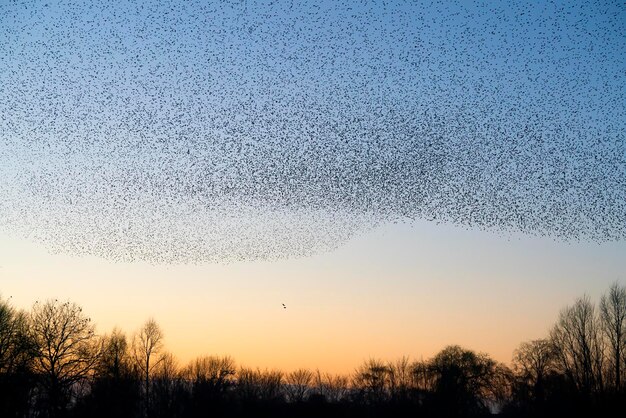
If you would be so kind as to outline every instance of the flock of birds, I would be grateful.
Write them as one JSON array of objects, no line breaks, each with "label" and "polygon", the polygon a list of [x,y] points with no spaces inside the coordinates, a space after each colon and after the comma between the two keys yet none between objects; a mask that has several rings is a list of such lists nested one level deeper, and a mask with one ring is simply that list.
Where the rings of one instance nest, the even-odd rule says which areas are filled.
[{"label": "flock of birds", "polygon": [[350,238],[380,224],[424,219],[499,231],[545,235],[561,239],[604,241],[626,239],[626,7],[619,1],[526,3],[365,1],[188,1],[4,0],[0,10],[0,229],[39,241],[54,251],[94,255],[114,260],[165,263],[221,262],[306,256],[335,248]]}]

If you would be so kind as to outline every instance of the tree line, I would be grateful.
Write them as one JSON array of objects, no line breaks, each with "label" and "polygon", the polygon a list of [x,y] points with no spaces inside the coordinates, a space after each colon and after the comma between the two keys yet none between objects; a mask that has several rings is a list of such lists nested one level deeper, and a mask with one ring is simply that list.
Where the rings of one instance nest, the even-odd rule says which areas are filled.
[{"label": "tree line", "polygon": [[0,417],[42,417],[46,418],[95,417],[180,418],[265,416],[280,417],[349,416],[476,417],[497,413],[502,416],[521,417],[578,415],[617,416],[626,409],[626,287],[615,282],[595,305],[586,295],[562,310],[546,338],[521,343],[515,352],[510,366],[495,361],[488,355],[457,346],[447,346],[430,359],[415,361],[405,357],[392,361],[373,359],[365,361],[351,375],[334,375],[304,368],[290,372],[239,367],[231,357],[203,356],[181,366],[163,344],[164,333],[153,319],[148,320],[130,337],[117,328],[105,335],[97,335],[94,324],[77,304],[67,301],[50,300],[35,303],[29,311],[17,310],[8,300],[0,299]]}]

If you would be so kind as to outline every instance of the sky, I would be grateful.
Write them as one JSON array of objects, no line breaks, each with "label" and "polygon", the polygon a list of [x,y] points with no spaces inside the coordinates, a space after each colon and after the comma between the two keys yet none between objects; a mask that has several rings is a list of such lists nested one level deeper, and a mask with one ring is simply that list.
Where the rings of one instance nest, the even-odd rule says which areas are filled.
[{"label": "sky", "polygon": [[523,341],[546,337],[560,310],[585,294],[597,302],[612,282],[626,283],[626,243],[569,243],[546,238],[506,235],[422,221],[411,225],[386,225],[355,238],[337,250],[306,258],[281,261],[252,261],[221,265],[153,265],[146,263],[117,263],[94,257],[80,257],[48,253],[38,245],[3,235],[0,277],[2,296],[21,308],[28,309],[37,300],[55,298],[77,302],[96,323],[99,334],[107,333],[117,326],[131,335],[148,317],[153,317],[164,330],[166,348],[177,356],[181,365],[200,355],[230,355],[241,365],[292,370],[303,367],[336,373],[351,373],[361,362],[373,358],[393,360],[405,355],[415,359],[428,358],[450,343],[490,354],[495,360],[510,363],[514,349]]},{"label": "sky", "polygon": [[271,1],[145,1],[0,0],[0,293],[25,310],[37,299],[69,299],[83,306],[104,334],[117,325],[130,334],[151,316],[165,329],[166,345],[183,363],[203,354],[228,354],[241,364],[290,370],[303,366],[346,374],[367,358],[429,357],[448,344],[461,344],[507,363],[519,342],[546,336],[560,309],[586,293],[596,300],[612,282],[626,280],[626,108],[626,10],[621,2],[545,2]]}]

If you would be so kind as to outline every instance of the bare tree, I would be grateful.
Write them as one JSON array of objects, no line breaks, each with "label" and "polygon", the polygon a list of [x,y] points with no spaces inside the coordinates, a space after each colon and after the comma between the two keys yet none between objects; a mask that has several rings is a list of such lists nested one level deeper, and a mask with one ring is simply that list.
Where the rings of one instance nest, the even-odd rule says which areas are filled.
[{"label": "bare tree", "polygon": [[235,378],[236,368],[234,360],[227,356],[223,357],[213,356],[206,356],[195,359],[185,367],[181,373],[187,392],[190,396],[189,400],[193,410],[202,411],[219,415],[225,408],[236,382]]},{"label": "bare tree", "polygon": [[389,388],[391,397],[397,400],[406,399],[408,395],[413,379],[410,359],[406,355],[394,362],[389,362],[387,366],[389,371]]},{"label": "bare tree", "polygon": [[275,370],[271,370],[262,371],[259,369],[241,368],[237,374],[237,385],[238,391],[245,401],[276,401],[282,398],[282,391],[283,375],[281,371]]},{"label": "bare tree", "polygon": [[561,369],[585,396],[603,390],[603,382],[602,373],[604,356],[603,351],[603,343],[599,323],[594,306],[586,295],[576,301],[573,305],[562,310],[557,323],[553,328],[550,334],[551,340],[556,351],[558,364]]},{"label": "bare tree", "polygon": [[161,329],[154,319],[150,318],[136,333],[133,338],[132,351],[135,364],[143,377],[144,383],[145,399],[144,412],[147,417],[149,411],[150,395],[150,376],[156,366],[158,365],[159,359],[155,359],[162,349],[163,345],[162,341],[164,337]]},{"label": "bare tree", "polygon": [[30,317],[30,326],[31,334],[37,350],[36,363],[36,370],[42,377],[43,390],[47,397],[46,402],[49,414],[53,416],[60,415],[81,383],[89,376],[97,362],[100,354],[100,347],[94,331],[94,327],[89,318],[83,314],[82,308],[73,303],[67,302],[62,303],[55,300],[49,300],[43,303],[35,303],[32,309]]},{"label": "bare tree", "polygon": [[103,337],[103,350],[95,370],[95,378],[91,387],[90,399],[101,416],[121,417],[136,412],[139,406],[141,378],[134,367],[129,344],[125,334],[118,329],[114,329],[112,333]]},{"label": "bare tree", "polygon": [[234,377],[236,370],[234,361],[229,357],[206,356],[198,358],[190,363],[183,371],[182,374],[186,381],[190,382],[193,386],[195,390],[200,390],[204,392],[217,393],[222,393],[234,384]]},{"label": "bare tree", "polygon": [[0,416],[26,416],[29,405],[31,391],[33,386],[32,375],[32,370],[35,353],[33,342],[29,335],[28,320],[26,313],[14,309],[8,301],[0,299]]},{"label": "bare tree", "polygon": [[494,368],[490,381],[484,392],[484,395],[491,411],[500,411],[503,406],[510,402],[512,397],[515,378],[513,371],[506,365],[502,363],[497,363]]},{"label": "bare tree", "polygon": [[261,373],[260,387],[260,391],[261,399],[267,401],[275,401],[279,400],[283,398],[283,372],[279,370],[267,370]]},{"label": "bare tree", "polygon": [[237,373],[237,391],[243,400],[248,401],[257,401],[260,397],[260,386],[261,374],[260,370],[250,369],[252,368],[241,367]]},{"label": "bare tree", "polygon": [[13,359],[14,345],[16,334],[15,310],[8,303],[0,299],[0,373],[6,373],[10,370]]},{"label": "bare tree", "polygon": [[391,370],[387,363],[380,360],[370,359],[356,369],[353,379],[353,385],[358,391],[366,403],[377,403],[386,400],[390,393],[390,380]]},{"label": "bare tree", "polygon": [[171,417],[176,415],[177,403],[177,399],[178,395],[182,389],[181,378],[175,357],[170,352],[164,352],[159,355],[159,361],[155,363],[154,371],[151,378],[152,382],[151,396],[154,397],[150,403],[151,409],[151,416]]},{"label": "bare tree", "polygon": [[131,361],[127,339],[123,332],[116,328],[110,334],[103,337],[103,349],[97,369],[99,376],[108,378],[119,379],[128,375],[131,371]]},{"label": "bare tree", "polygon": [[555,369],[556,353],[553,343],[547,339],[539,339],[522,343],[514,353],[513,363],[518,376],[532,391],[534,397],[541,398],[542,396],[544,381],[547,375]]},{"label": "bare tree", "polygon": [[285,388],[289,401],[294,402],[301,402],[307,399],[310,392],[313,381],[313,373],[307,369],[298,369],[286,375],[286,384]]},{"label": "bare tree", "polygon": [[618,393],[621,388],[622,375],[624,372],[623,364],[625,359],[624,350],[624,346],[626,343],[626,287],[621,286],[617,283],[613,283],[606,294],[602,296],[600,303],[600,315],[602,323],[602,328],[609,342],[611,354],[610,360],[613,371],[613,380],[615,389]]},{"label": "bare tree", "polygon": [[324,396],[327,401],[334,403],[342,401],[348,396],[350,389],[350,377],[343,375],[335,375],[327,373],[322,375],[318,373],[321,385],[324,389]]},{"label": "bare tree", "polygon": [[0,374],[11,374],[20,368],[24,368],[31,363],[34,354],[32,340],[29,338],[28,331],[27,315],[23,312],[18,311],[13,308],[8,301],[4,301],[0,298]]},{"label": "bare tree", "polygon": [[435,377],[431,372],[429,363],[422,359],[414,362],[411,366],[412,386],[419,392],[423,394],[430,391],[434,390],[436,382]]}]

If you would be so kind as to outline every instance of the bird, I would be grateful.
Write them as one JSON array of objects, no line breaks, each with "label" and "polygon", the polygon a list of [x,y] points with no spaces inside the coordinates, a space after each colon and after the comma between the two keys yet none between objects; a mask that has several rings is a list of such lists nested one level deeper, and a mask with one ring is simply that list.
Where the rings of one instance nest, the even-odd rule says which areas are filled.
[{"label": "bird", "polygon": [[282,305],[283,309],[286,309],[287,308],[285,304],[283,303]]}]

